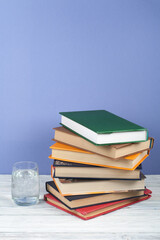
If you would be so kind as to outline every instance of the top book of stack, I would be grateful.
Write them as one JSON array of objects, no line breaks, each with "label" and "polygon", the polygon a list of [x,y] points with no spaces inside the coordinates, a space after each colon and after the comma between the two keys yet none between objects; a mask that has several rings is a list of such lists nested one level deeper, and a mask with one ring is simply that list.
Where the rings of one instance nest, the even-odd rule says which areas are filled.
[{"label": "top book of stack", "polygon": [[93,111],[86,111],[64,112],[60,112],[61,116],[61,125],[62,125],[77,134],[94,144],[99,145],[104,145],[117,144],[128,143],[143,142],[148,140],[148,131],[144,128],[127,120],[107,111],[103,110],[97,110]]}]

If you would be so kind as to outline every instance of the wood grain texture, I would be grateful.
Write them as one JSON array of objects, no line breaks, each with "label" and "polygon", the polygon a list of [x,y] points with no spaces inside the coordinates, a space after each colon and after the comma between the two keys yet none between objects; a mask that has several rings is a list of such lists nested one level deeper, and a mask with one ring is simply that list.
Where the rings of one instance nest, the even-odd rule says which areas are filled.
[{"label": "wood grain texture", "polygon": [[151,199],[102,216],[96,218],[88,221],[84,221],[68,214],[47,204],[43,200],[43,196],[45,192],[45,182],[52,179],[50,176],[40,176],[41,191],[39,204],[33,206],[25,207],[17,206],[11,199],[11,175],[0,175],[0,239],[42,239],[50,239],[54,240],[65,239],[90,239],[100,239],[98,240],[104,239],[127,240],[136,239],[147,240],[151,239],[153,240],[160,239],[160,176],[156,175],[148,175],[146,181],[146,186],[153,191]]}]

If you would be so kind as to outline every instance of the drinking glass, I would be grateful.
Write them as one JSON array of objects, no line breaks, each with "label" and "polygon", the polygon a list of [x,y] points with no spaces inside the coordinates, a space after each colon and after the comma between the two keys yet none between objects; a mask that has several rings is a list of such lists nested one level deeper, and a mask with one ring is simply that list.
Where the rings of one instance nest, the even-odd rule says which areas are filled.
[{"label": "drinking glass", "polygon": [[11,186],[12,198],[16,204],[23,206],[33,205],[34,204],[38,203],[39,199],[39,174],[38,167],[37,163],[28,161],[23,161],[25,162],[17,162],[13,165],[12,176],[12,184]]}]

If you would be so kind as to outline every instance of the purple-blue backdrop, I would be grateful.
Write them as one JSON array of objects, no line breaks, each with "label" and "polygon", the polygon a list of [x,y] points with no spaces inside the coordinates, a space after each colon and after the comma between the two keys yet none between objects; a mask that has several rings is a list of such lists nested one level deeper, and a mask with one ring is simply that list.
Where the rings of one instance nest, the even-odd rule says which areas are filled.
[{"label": "purple-blue backdrop", "polygon": [[1,155],[0,162],[0,173],[11,173],[13,162],[28,160],[38,162],[40,174],[50,174],[50,168],[51,162],[48,158],[50,151],[49,147],[52,143],[53,133],[52,127],[59,126],[60,118],[59,111],[105,109],[149,129],[149,135],[155,137],[155,144],[149,158],[144,161],[143,168],[145,174],[160,174],[160,148],[159,144],[160,136],[160,113],[159,109],[160,99],[160,0],[112,0],[108,1],[80,0],[57,1],[51,0],[23,0],[16,0],[12,1],[6,0],[0,0],[0,128],[0,151]]}]

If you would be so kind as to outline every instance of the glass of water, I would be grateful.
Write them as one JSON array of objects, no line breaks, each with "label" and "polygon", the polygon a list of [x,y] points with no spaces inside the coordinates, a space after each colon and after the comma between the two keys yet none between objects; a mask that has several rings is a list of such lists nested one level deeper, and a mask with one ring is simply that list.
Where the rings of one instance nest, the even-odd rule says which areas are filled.
[{"label": "glass of water", "polygon": [[33,162],[26,161],[22,162],[18,162],[13,165],[12,176],[12,187],[11,185],[12,198],[16,204],[24,206],[32,205],[38,203],[39,199],[39,174],[38,167],[37,163]]}]

